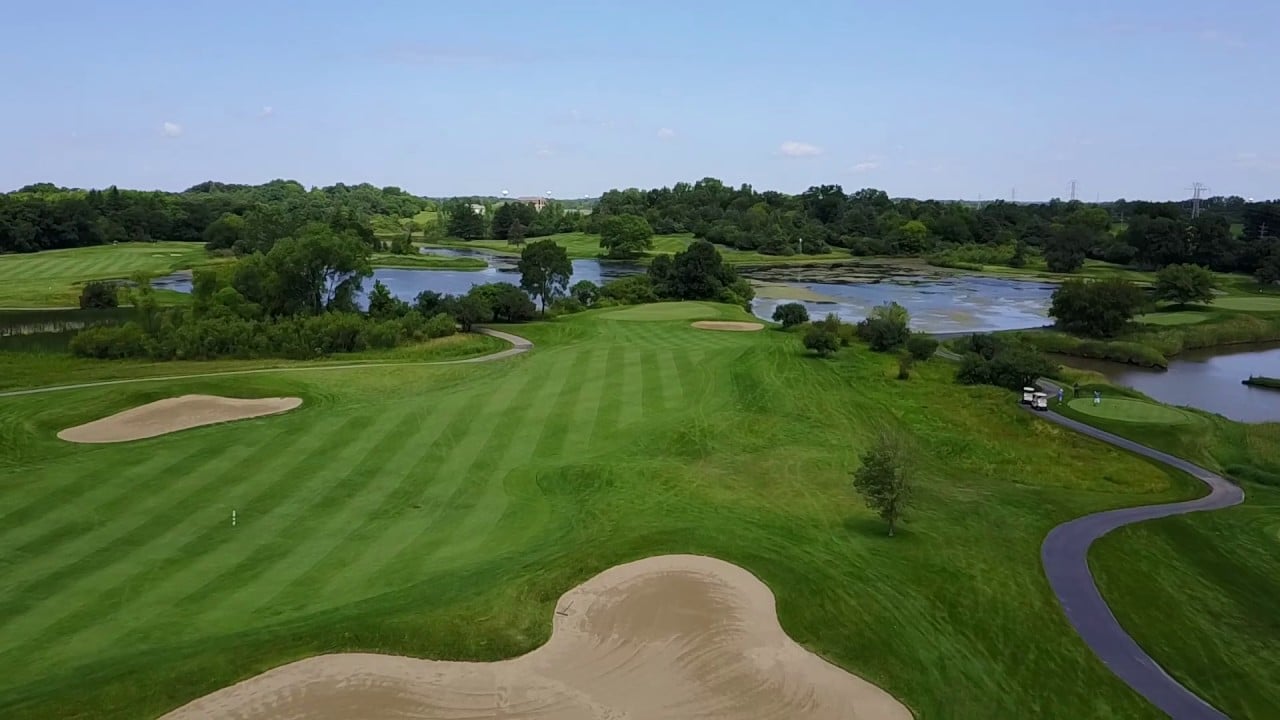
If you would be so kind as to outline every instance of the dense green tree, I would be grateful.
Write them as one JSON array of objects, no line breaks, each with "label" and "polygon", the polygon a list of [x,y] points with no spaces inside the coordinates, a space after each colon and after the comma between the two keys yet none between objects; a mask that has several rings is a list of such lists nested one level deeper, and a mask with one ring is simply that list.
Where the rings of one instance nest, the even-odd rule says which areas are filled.
[{"label": "dense green tree", "polygon": [[1132,319],[1146,302],[1142,290],[1131,282],[1123,279],[1111,279],[1096,281],[1073,279],[1065,282],[1056,289],[1052,296],[1049,314],[1063,331],[1095,337],[1112,337],[1121,331]]},{"label": "dense green tree", "polygon": [[370,317],[380,320],[385,320],[405,317],[411,310],[409,304],[393,295],[384,283],[376,281],[369,295],[367,312]]},{"label": "dense green tree", "polygon": [[585,307],[592,307],[600,296],[600,288],[593,282],[589,280],[581,280],[571,286],[569,291],[571,296]]},{"label": "dense green tree", "polygon": [[455,199],[445,205],[443,211],[447,217],[446,230],[447,236],[468,240],[481,239],[485,237],[487,229],[487,225],[484,213],[473,210],[472,204],[462,199]]},{"label": "dense green tree", "polygon": [[244,217],[231,213],[225,213],[204,230],[203,237],[208,250],[229,250],[239,245],[243,245],[247,230],[247,225]]},{"label": "dense green tree", "polygon": [[821,323],[815,323],[810,325],[806,331],[802,341],[805,348],[822,357],[826,357],[838,351],[842,345],[839,335]]},{"label": "dense green tree", "polygon": [[853,474],[853,488],[863,499],[867,507],[888,524],[888,536],[893,537],[896,528],[912,501],[913,488],[908,465],[910,454],[906,449],[903,441],[886,430],[878,435],[871,447],[861,454],[859,467]]},{"label": "dense green tree", "polygon": [[772,318],[775,322],[781,323],[784,328],[790,328],[805,323],[809,321],[809,315],[805,306],[799,303],[785,303],[777,306],[774,311]]},{"label": "dense green tree", "polygon": [[79,308],[84,309],[108,309],[118,307],[119,302],[118,298],[119,292],[117,283],[108,281],[92,281],[85,284],[79,296]]},{"label": "dense green tree", "polygon": [[1018,341],[1001,339],[993,335],[974,335],[970,342],[977,349],[972,349],[963,356],[956,378],[958,383],[974,385],[990,385],[1016,391],[1035,385],[1039,378],[1052,375],[1056,367],[1039,351]]},{"label": "dense green tree", "polygon": [[1207,304],[1213,302],[1216,281],[1211,271],[1201,266],[1189,264],[1167,265],[1158,271],[1154,291],[1155,298],[1179,305],[1199,302]]},{"label": "dense green tree", "polygon": [[902,347],[910,337],[909,314],[905,307],[895,302],[890,302],[876,306],[866,318],[858,324],[858,335],[867,342],[872,350],[879,352],[887,352]]},{"label": "dense green tree", "polygon": [[1051,272],[1066,273],[1074,273],[1082,267],[1089,249],[1097,235],[1086,226],[1077,224],[1055,226],[1046,241],[1042,252],[1048,268]]},{"label": "dense green tree", "polygon": [[545,313],[547,303],[555,297],[564,293],[567,288],[573,272],[572,264],[564,247],[548,239],[530,243],[523,248],[517,267],[521,274],[521,287],[541,302],[541,310]]},{"label": "dense green tree", "polygon": [[911,334],[906,343],[907,352],[918,361],[926,361],[934,356],[939,345],[938,341],[926,335],[916,334]]},{"label": "dense green tree", "polygon": [[618,258],[626,258],[635,257],[652,247],[653,231],[648,222],[641,216],[625,214],[606,218],[601,223],[599,230],[601,236],[600,246],[606,250],[609,257]]},{"label": "dense green tree", "polygon": [[[528,230],[536,221],[538,213],[532,206],[523,202],[506,202],[498,207],[494,212],[491,227],[491,236],[496,239],[507,240],[515,245],[517,240],[523,240]],[[512,228],[520,228],[517,237],[512,238]]]}]

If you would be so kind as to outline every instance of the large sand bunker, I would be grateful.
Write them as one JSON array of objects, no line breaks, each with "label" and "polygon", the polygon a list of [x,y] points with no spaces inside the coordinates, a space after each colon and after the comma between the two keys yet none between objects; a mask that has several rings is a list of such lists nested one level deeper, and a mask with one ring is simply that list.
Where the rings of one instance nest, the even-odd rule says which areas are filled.
[{"label": "large sand bunker", "polygon": [[324,655],[285,665],[201,698],[164,716],[161,720],[302,718],[325,720],[360,718],[583,720],[670,718],[712,718],[732,720],[841,718],[845,719],[908,720],[911,712],[883,690],[832,665],[793,642],[778,625],[772,594],[762,582],[738,566],[701,556],[661,556],[612,568],[565,594],[556,607],[552,637],[546,645],[522,657],[494,663],[443,662],[370,654]]},{"label": "large sand bunker", "polygon": [[732,331],[758,331],[763,329],[764,325],[760,323],[750,322],[718,321],[698,321],[691,324],[695,328],[707,330]]},{"label": "large sand bunker", "polygon": [[185,395],[150,403],[59,432],[58,438],[77,443],[116,443],[142,439],[202,426],[281,413],[297,408],[302,402],[301,398],[288,397],[241,399],[202,395]]}]

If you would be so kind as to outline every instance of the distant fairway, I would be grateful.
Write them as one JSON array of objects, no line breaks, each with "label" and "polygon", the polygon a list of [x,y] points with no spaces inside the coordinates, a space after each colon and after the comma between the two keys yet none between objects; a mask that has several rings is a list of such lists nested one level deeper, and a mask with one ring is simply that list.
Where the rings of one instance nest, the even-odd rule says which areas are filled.
[{"label": "distant fairway", "polygon": [[1152,313],[1139,316],[1134,319],[1140,323],[1152,325],[1172,326],[1179,325],[1197,324],[1205,321],[1212,317],[1209,313],[1194,311],[1183,311],[1179,312],[1168,312]]},{"label": "distant fairway", "polygon": [[[940,360],[918,364],[909,383],[885,380],[892,358],[852,347],[830,362],[807,357],[793,334],[706,332],[689,327],[690,319],[750,320],[738,308],[700,303],[603,310],[513,329],[538,344],[530,354],[485,365],[362,369],[168,381],[2,399],[0,409],[0,718],[147,718],[280,663],[327,651],[363,650],[487,661],[528,652],[549,637],[553,602],[568,589],[609,566],[659,553],[701,553],[742,565],[774,589],[781,626],[800,643],[885,688],[923,718],[1060,717],[1155,718],[1155,714],[1097,662],[1066,623],[1044,580],[1037,553],[1046,531],[1063,520],[1100,509],[1186,497],[1195,490],[1186,478],[1041,422],[997,389],[960,387]],[[155,400],[192,393],[242,397],[302,397],[293,412],[117,445],[74,445],[56,440],[56,431]],[[914,446],[919,503],[893,541],[848,487],[858,454],[885,427],[904,431]]]},{"label": "distant fairway", "polygon": [[1257,312],[1280,312],[1280,296],[1251,295],[1249,296],[1229,296],[1216,298],[1213,303],[1214,307],[1231,310]]},{"label": "distant fairway", "polygon": [[1069,401],[1070,408],[1078,412],[1100,418],[1134,423],[1155,424],[1186,424],[1196,421],[1195,416],[1180,409],[1152,402],[1127,398],[1103,398],[1101,404],[1094,406],[1092,398],[1080,398]]},{"label": "distant fairway", "polygon": [[41,252],[36,254],[0,255],[0,307],[77,306],[81,284],[85,281],[95,279],[126,279],[135,272],[166,273],[208,260],[201,243],[160,242],[156,243],[133,243]]}]

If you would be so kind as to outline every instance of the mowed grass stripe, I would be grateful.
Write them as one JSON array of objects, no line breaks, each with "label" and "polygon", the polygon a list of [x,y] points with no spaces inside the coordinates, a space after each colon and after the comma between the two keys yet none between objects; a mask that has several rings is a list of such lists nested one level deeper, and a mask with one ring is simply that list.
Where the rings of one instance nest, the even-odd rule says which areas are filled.
[{"label": "mowed grass stripe", "polygon": [[[426,513],[415,522],[402,523],[407,538],[398,533],[387,541],[398,543],[400,547],[388,548],[392,553],[378,565],[377,573],[389,572],[391,568],[415,566],[414,556],[422,550],[417,545],[421,539],[435,532],[438,524],[446,513],[458,511],[451,503],[458,495],[459,489],[472,479],[473,466],[479,461],[483,469],[501,442],[509,441],[508,433],[516,431],[515,424],[510,421],[512,404],[518,405],[522,398],[528,404],[528,398],[522,396],[529,385],[538,379],[538,373],[526,365],[520,365],[504,379],[489,397],[465,435],[459,440],[432,474],[431,481],[423,486],[425,491],[419,502],[426,506]],[[482,457],[487,448],[490,457]]]},{"label": "mowed grass stripe", "polygon": [[187,592],[174,602],[173,606],[191,618],[214,598],[225,599],[227,583],[238,582],[240,577],[250,578],[262,570],[262,546],[271,542],[286,543],[290,540],[279,535],[279,513],[287,513],[297,497],[306,497],[323,473],[321,469],[331,461],[330,453],[372,421],[372,415],[354,414],[338,422],[322,425],[325,431],[310,433],[308,452],[283,452],[264,470],[257,468],[242,468],[246,475],[273,478],[264,485],[261,492],[243,504],[242,517],[228,547],[217,556],[219,570],[202,575],[203,581],[187,585]]},{"label": "mowed grass stripe", "polygon": [[594,424],[596,420],[610,369],[608,365],[608,350],[604,348],[592,348],[582,350],[587,368],[579,374],[574,395],[566,406],[570,415],[569,427],[565,435],[565,441],[557,456],[560,462],[579,459],[590,446]]},{"label": "mowed grass stripe", "polygon": [[590,422],[590,431],[588,447],[600,447],[617,431],[620,412],[620,397],[624,389],[623,366],[626,362],[627,354],[625,347],[620,345],[610,345],[604,364],[604,376],[595,416]]},{"label": "mowed grass stripe", "polygon": [[639,422],[643,415],[643,408],[644,380],[642,367],[643,357],[648,351],[647,349],[630,349],[625,352],[621,376],[620,394],[616,397],[620,400],[617,424],[619,428]]},{"label": "mowed grass stripe", "polygon": [[184,601],[197,622],[217,622],[216,618],[246,618],[263,596],[281,585],[280,574],[288,571],[288,557],[309,547],[325,517],[325,508],[335,508],[343,496],[362,487],[359,480],[352,480],[351,473],[383,438],[383,433],[375,431],[380,415],[360,415],[359,421],[330,439],[315,456],[297,461],[284,475],[295,479],[284,500],[277,502],[273,497],[274,509],[255,525],[253,539],[245,538],[248,552],[236,566],[224,572],[223,578],[233,589],[220,592],[215,603],[210,595],[201,602]]},{"label": "mowed grass stripe", "polygon": [[370,550],[370,545],[386,532],[388,522],[404,514],[415,484],[423,480],[412,472],[416,462],[439,437],[453,417],[463,409],[470,396],[465,393],[452,393],[432,411],[418,411],[416,418],[419,426],[394,455],[388,453],[386,461],[378,471],[385,491],[370,497],[370,504],[376,500],[376,507],[361,506],[361,522],[353,522],[344,533],[341,528],[336,534],[337,540],[324,555],[302,574],[278,592],[270,602],[278,605],[293,599],[305,602],[307,598],[318,596],[327,597],[354,595],[369,590],[368,586],[350,585],[335,591],[334,585],[365,561],[364,554]]},{"label": "mowed grass stripe", "polygon": [[[63,591],[64,586],[90,570],[101,569],[104,560],[126,548],[138,547],[152,534],[161,531],[165,522],[173,519],[173,508],[185,506],[189,495],[202,493],[209,480],[187,483],[181,482],[181,475],[171,475],[148,478],[136,485],[129,486],[126,498],[136,501],[126,506],[128,511],[109,517],[83,535],[65,535],[57,542],[51,536],[49,548],[31,557],[29,562],[6,573],[5,582],[7,599],[0,601],[0,637],[8,620],[15,619],[18,612],[10,603],[30,603]],[[211,452],[187,453],[176,459],[160,455],[171,462],[166,469],[174,472],[197,457],[215,465],[233,463],[251,451],[243,446],[223,446]],[[93,509],[85,508],[84,512],[93,514]],[[58,528],[50,528],[49,533],[56,532]]]},{"label": "mowed grass stripe", "polygon": [[[83,650],[95,643],[98,650],[114,648],[123,635],[132,642],[140,642],[142,634],[130,631],[139,628],[153,631],[163,617],[173,606],[159,590],[172,582],[175,575],[183,575],[201,558],[215,552],[221,537],[231,533],[228,508],[239,506],[238,499],[259,488],[250,475],[244,472],[244,466],[269,468],[271,458],[289,450],[308,435],[285,428],[262,440],[248,456],[224,468],[210,485],[218,494],[217,500],[195,510],[148,548],[140,548],[121,561],[137,569],[129,575],[115,574],[113,584],[94,591],[99,603],[113,603],[122,609],[128,608],[129,623],[101,623],[100,604],[67,602],[70,612],[15,651],[25,653],[34,662],[48,657],[50,663],[74,662]],[[57,656],[53,649],[59,647],[71,655]],[[149,552],[155,557],[138,557]],[[189,579],[184,587],[189,590]]]},{"label": "mowed grass stripe", "polygon": [[589,368],[592,366],[593,356],[591,352],[576,350],[567,357],[561,356],[556,359],[559,363],[568,369],[567,376],[554,397],[547,404],[550,411],[548,421],[543,423],[532,457],[533,462],[558,462],[561,458],[561,451],[568,436],[576,433],[572,415],[583,389]]},{"label": "mowed grass stripe", "polygon": [[455,438],[462,437],[474,416],[467,407],[474,398],[470,392],[454,392],[425,419],[419,439],[405,446],[401,457],[395,466],[404,466],[393,488],[369,516],[370,521],[352,530],[334,558],[334,562],[349,556],[342,573],[328,574],[316,592],[318,597],[331,597],[353,588],[369,593],[376,583],[365,572],[385,560],[385,548],[390,542],[388,537],[404,524],[411,524],[421,520],[421,515],[413,511],[422,488],[430,482],[429,469],[440,461],[445,454],[444,446],[452,447]]},{"label": "mowed grass stripe", "polygon": [[[188,536],[162,561],[131,581],[135,589],[129,622],[116,624],[97,624],[90,615],[75,629],[79,632],[67,646],[81,648],[94,644],[104,648],[112,648],[127,637],[138,643],[152,638],[161,643],[191,624],[186,614],[176,615],[175,610],[195,587],[209,588],[208,579],[217,576],[240,556],[223,550],[239,542],[243,535],[240,531],[262,514],[263,505],[270,494],[278,490],[279,483],[264,483],[259,480],[295,456],[319,451],[330,437],[351,422],[338,416],[330,420],[317,422],[308,433],[284,430],[266,441],[254,455],[227,471],[219,481],[225,489],[215,510],[202,514],[198,523],[190,523]],[[226,510],[228,506],[237,509],[241,522],[232,529]]]},{"label": "mowed grass stripe", "polygon": [[395,488],[394,478],[383,471],[387,464],[409,444],[422,427],[420,409],[411,403],[402,403],[399,416],[383,416],[365,431],[377,440],[367,451],[353,460],[324,494],[319,496],[299,513],[283,534],[294,541],[287,545],[288,552],[277,560],[274,567],[261,574],[257,583],[244,586],[226,609],[229,614],[247,610],[256,616],[274,612],[277,601],[288,594],[289,586],[313,569],[340,543],[350,528],[364,524],[381,497]]},{"label": "mowed grass stripe", "polygon": [[[168,484],[168,489],[153,493],[156,498],[106,526],[112,531],[97,539],[96,548],[36,579],[13,595],[15,608],[6,603],[0,609],[0,637],[5,637],[7,646],[11,648],[19,641],[37,636],[45,629],[82,604],[93,605],[118,582],[121,574],[119,567],[147,562],[147,556],[157,553],[163,554],[171,547],[162,542],[166,534],[213,501],[220,488],[214,473],[207,473],[202,478],[188,483],[175,479]],[[213,465],[232,464],[250,453],[247,447],[227,448],[209,460]],[[105,585],[97,581],[108,578]]]},{"label": "mowed grass stripe", "polygon": [[659,367],[659,355],[666,351],[646,351],[641,356],[640,368],[642,385],[642,417],[651,418],[660,416],[666,409],[667,392],[663,386],[661,374]]},{"label": "mowed grass stripe", "polygon": [[[466,436],[478,413],[465,405],[475,399],[471,392],[459,392],[456,398],[462,405],[448,417],[440,419],[442,426],[434,439],[414,464],[402,477],[391,497],[401,501],[399,518],[379,531],[376,540],[366,541],[360,558],[342,576],[335,576],[332,580],[353,587],[383,586],[381,569],[391,555],[398,551],[417,530],[417,526],[427,521],[434,508],[423,508],[423,502],[433,488],[434,472],[458,443]],[[336,592],[327,585],[321,596]]]},{"label": "mowed grass stripe", "polygon": [[[151,453],[136,464],[108,478],[104,478],[105,454],[93,453],[94,458],[78,475],[61,482],[56,478],[60,473],[57,467],[39,476],[34,483],[44,486],[44,493],[0,520],[0,556],[46,555],[62,541],[75,537],[81,537],[101,525],[104,517],[115,517],[115,511],[130,502],[136,502],[139,490],[160,478],[162,482],[194,459],[208,453],[207,448],[193,448],[191,452],[175,460],[165,453]],[[12,578],[0,579],[1,588]]]},{"label": "mowed grass stripe", "polygon": [[676,365],[674,357],[675,351],[666,350],[658,353],[656,357],[658,376],[658,383],[662,393],[662,401],[664,409],[674,409],[678,407],[686,396],[683,377]]},{"label": "mowed grass stripe", "polygon": [[[418,559],[420,575],[430,570],[429,562],[443,550],[473,552],[475,547],[481,544],[503,515],[509,498],[505,491],[505,477],[513,468],[527,464],[531,460],[552,415],[559,409],[555,403],[569,380],[571,367],[568,363],[552,363],[553,368],[519,413],[510,427],[514,428],[514,434],[493,433],[481,458],[495,458],[492,463],[477,464],[464,483],[446,503],[446,512],[430,533],[431,551]],[[502,551],[503,546],[487,547],[488,555]],[[530,376],[543,377],[531,371]]]}]

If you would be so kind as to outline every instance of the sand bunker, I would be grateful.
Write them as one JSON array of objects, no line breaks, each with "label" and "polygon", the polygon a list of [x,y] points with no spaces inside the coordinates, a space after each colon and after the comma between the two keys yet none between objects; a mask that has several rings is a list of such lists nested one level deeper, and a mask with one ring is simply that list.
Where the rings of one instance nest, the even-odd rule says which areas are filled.
[{"label": "sand bunker", "polygon": [[202,395],[187,395],[153,402],[82,425],[66,429],[58,433],[59,439],[79,443],[113,443],[130,441],[153,437],[196,427],[281,413],[297,408],[303,403],[300,398],[284,397],[252,399],[241,399]]},{"label": "sand bunker", "polygon": [[303,718],[322,720],[365,718],[583,720],[670,718],[713,718],[729,720],[849,718],[879,720],[906,720],[912,717],[907,708],[881,689],[830,664],[793,642],[778,625],[772,594],[764,584],[742,568],[708,557],[663,556],[614,567],[564,595],[556,607],[552,637],[546,645],[522,657],[494,663],[441,662],[372,654],[340,654],[320,656],[285,665],[201,698],[164,716],[161,720]]},{"label": "sand bunker", "polygon": [[760,323],[748,322],[716,321],[698,321],[691,324],[695,328],[707,330],[732,331],[758,331],[763,329],[764,325]]}]

